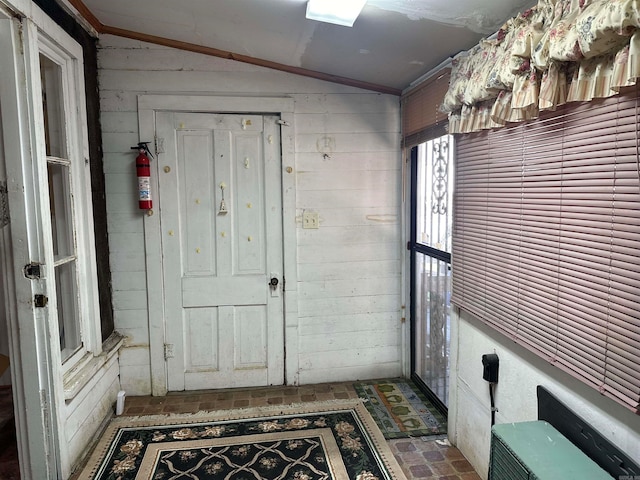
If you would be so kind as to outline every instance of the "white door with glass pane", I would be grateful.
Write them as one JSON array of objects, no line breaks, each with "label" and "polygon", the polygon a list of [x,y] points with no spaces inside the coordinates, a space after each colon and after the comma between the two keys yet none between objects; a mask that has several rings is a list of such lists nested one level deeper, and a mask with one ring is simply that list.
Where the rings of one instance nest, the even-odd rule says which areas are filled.
[{"label": "white door with glass pane", "polygon": [[167,358],[168,386],[169,391],[284,384],[284,329],[282,287],[283,251],[282,236],[281,163],[279,128],[275,116],[184,113],[156,113],[157,135],[164,144],[164,152],[158,154],[159,205],[161,217],[165,314],[165,353]]},{"label": "white door with glass pane", "polygon": [[[101,346],[89,165],[82,48],[57,26],[42,19],[44,27],[25,17],[19,25],[3,21],[0,29],[1,101],[9,196],[11,243],[13,257],[7,279],[13,274],[16,302],[8,301],[13,350],[22,360],[14,371],[17,426],[21,465],[25,478],[67,478],[72,468],[67,439],[65,375],[83,361],[99,354]],[[14,39],[9,36],[14,27],[19,34]]]}]

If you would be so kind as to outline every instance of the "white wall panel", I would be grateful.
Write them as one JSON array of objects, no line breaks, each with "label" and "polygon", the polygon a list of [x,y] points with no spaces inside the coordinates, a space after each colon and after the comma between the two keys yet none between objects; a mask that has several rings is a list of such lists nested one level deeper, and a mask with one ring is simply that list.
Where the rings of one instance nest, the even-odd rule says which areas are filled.
[{"label": "white wall panel", "polygon": [[128,47],[132,44],[122,46],[125,54],[119,55],[107,55],[100,57],[99,68],[107,70],[117,70],[130,69],[131,65],[135,65],[136,69],[150,72],[161,71],[194,71],[217,72],[231,71],[236,72],[252,72],[256,69],[249,64],[236,62],[212,62],[209,56],[188,54],[177,57],[166,54],[166,49],[162,47],[138,42],[138,46]]},{"label": "white wall panel", "polygon": [[323,299],[329,297],[358,297],[370,295],[397,295],[400,290],[400,286],[390,288],[389,283],[390,279],[386,277],[373,278],[345,279],[330,281],[306,282],[300,284],[298,289],[299,297],[306,300],[319,299]]},{"label": "white wall panel", "polygon": [[[380,261],[376,260],[353,262],[320,263],[300,265],[298,271],[300,282],[313,281],[324,281],[346,279],[351,279],[355,281],[363,277],[369,278],[386,277],[392,278],[394,274],[398,275],[397,282],[399,282],[399,261]],[[390,285],[393,283],[390,279]]]},{"label": "white wall panel", "polygon": [[[399,98],[218,58],[185,52],[105,35],[99,43],[100,86],[110,248],[116,328],[127,337],[121,359],[121,384],[131,394],[147,394],[152,390],[148,362],[148,317],[146,309],[143,215],[137,208],[133,147],[138,139],[137,94],[185,94],[253,96],[291,96],[294,100],[294,124],[296,135],[291,146],[295,153],[296,197],[296,243],[285,248],[298,250],[298,285],[287,285],[288,299],[297,299],[297,311],[286,311],[287,341],[297,345],[298,357],[287,365],[298,365],[297,382],[303,383],[370,378],[401,374],[401,203],[401,176]],[[320,229],[302,229],[302,213],[306,209],[319,213]]]},{"label": "white wall panel", "polygon": [[[252,93],[267,93],[255,87],[259,82],[269,83],[276,93],[289,93],[293,94],[302,93],[309,89],[327,94],[336,93],[347,90],[357,91],[358,89],[298,76],[279,71],[257,67],[252,71],[196,71],[166,70],[159,72],[148,72],[144,70],[137,71],[133,65],[129,70],[102,70],[102,79],[100,85],[109,85],[118,90],[133,90],[142,92],[163,93],[170,93],[184,92],[205,94],[221,92],[237,94]],[[168,52],[167,59],[172,58],[176,61],[181,61],[181,55],[199,55],[191,52],[179,52],[177,57]],[[233,61],[211,57],[210,62],[233,62]],[[357,108],[357,101],[353,104]]]},{"label": "white wall panel", "polygon": [[105,163],[104,170],[105,174],[116,174],[120,173],[131,174],[131,159],[130,152],[123,153],[123,152],[112,153],[104,152],[103,159]]},{"label": "white wall panel", "polygon": [[393,132],[398,119],[394,116],[381,113],[311,113],[309,114],[297,114],[296,123],[296,132],[299,134],[312,134],[316,135],[320,132],[330,131],[333,132],[343,132],[369,134],[373,132],[386,133]]},{"label": "white wall panel", "polygon": [[394,147],[399,145],[399,134],[390,132],[354,133],[331,133],[322,131],[314,134],[300,134],[296,136],[296,152],[318,152],[319,149],[318,142],[327,137],[330,141],[328,155],[335,153],[352,153],[389,151],[393,151]]},{"label": "white wall panel", "polygon": [[101,115],[101,125],[103,133],[138,133],[138,118],[136,112],[103,112]]},{"label": "white wall panel", "polygon": [[[297,178],[297,187],[302,190],[348,190],[352,191],[357,190],[376,190],[393,191],[395,190],[397,178],[392,172],[382,170],[378,171],[343,171],[343,175],[336,176],[336,171],[299,171]],[[357,179],[352,178],[357,175]]]},{"label": "white wall panel", "polygon": [[[298,264],[325,264],[343,261],[356,262],[368,262],[371,258],[375,258],[379,261],[386,260],[395,260],[399,261],[400,252],[396,244],[392,242],[388,244],[381,242],[374,244],[358,244],[344,245],[335,248],[319,250],[316,245],[300,245],[298,248]],[[366,274],[362,277],[368,278]]]},{"label": "white wall panel", "polygon": [[368,190],[324,190],[304,191],[298,190],[297,199],[297,204],[298,208],[317,208],[321,205],[325,208],[346,208],[387,207],[392,206],[400,208],[400,201],[393,196],[400,195],[400,184],[391,192],[386,192],[382,196],[380,191],[374,189]]},{"label": "white wall panel", "polygon": [[329,112],[333,114],[344,113],[350,114],[355,113],[360,113],[365,114],[387,112],[389,116],[397,118],[399,123],[398,97],[381,94],[371,93],[363,96],[361,91],[357,91],[352,93],[346,92],[338,92],[328,96],[320,92],[316,93],[308,93],[296,96],[296,113],[327,113]]},{"label": "white wall panel", "polygon": [[[143,230],[142,226],[140,225],[138,216],[130,212],[126,213],[114,213],[109,216],[107,220],[109,231],[115,233],[135,233],[142,234]],[[144,283],[144,278],[142,280]]]},{"label": "white wall panel", "polygon": [[319,157],[317,152],[306,153],[297,151],[296,160],[299,172],[304,172],[315,171],[320,172],[325,170],[346,172],[347,171],[375,171],[379,170],[386,171],[390,169],[394,170],[398,168],[398,154],[394,151],[383,151],[374,153],[368,152],[334,153],[328,158]]},{"label": "white wall panel", "polygon": [[360,332],[372,330],[379,331],[388,329],[390,324],[395,323],[397,319],[395,312],[380,312],[378,313],[360,313],[348,315],[343,314],[334,316],[330,315],[326,315],[315,317],[308,317],[300,329],[300,334],[309,336],[321,334],[326,335],[327,330],[337,335],[346,332]]},{"label": "white wall panel", "polygon": [[[99,93],[101,110],[103,114],[107,112],[137,112],[137,93],[133,91],[111,90],[106,90],[101,88]],[[100,52],[104,55],[103,51]]]},{"label": "white wall panel", "polygon": [[150,378],[151,376],[150,365],[140,366],[128,366],[120,365],[120,379],[121,389],[127,392],[127,395],[138,395],[149,394],[150,386]]},{"label": "white wall panel", "polygon": [[78,395],[66,404],[64,413],[66,418],[64,435],[68,446],[68,452],[69,458],[82,461],[86,454],[90,452],[90,447],[96,441],[95,434],[101,427],[106,418],[110,418],[113,408],[113,400],[116,396],[120,388],[120,383],[118,377],[119,368],[117,355],[113,355],[96,373]]}]

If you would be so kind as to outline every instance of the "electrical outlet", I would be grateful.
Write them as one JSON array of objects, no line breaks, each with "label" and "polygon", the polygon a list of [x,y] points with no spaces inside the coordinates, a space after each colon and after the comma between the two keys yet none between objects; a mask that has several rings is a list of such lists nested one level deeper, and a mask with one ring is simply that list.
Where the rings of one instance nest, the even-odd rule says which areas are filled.
[{"label": "electrical outlet", "polygon": [[319,216],[317,212],[309,212],[303,212],[302,227],[305,229],[319,229]]}]

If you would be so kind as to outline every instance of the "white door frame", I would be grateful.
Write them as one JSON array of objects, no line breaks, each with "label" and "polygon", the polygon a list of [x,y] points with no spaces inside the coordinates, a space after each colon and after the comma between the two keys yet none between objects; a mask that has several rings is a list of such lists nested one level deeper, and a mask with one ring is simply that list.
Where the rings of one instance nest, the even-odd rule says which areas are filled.
[{"label": "white door frame", "polygon": [[[283,125],[281,130],[283,231],[284,318],[285,368],[285,382],[289,385],[298,383],[298,331],[296,217],[295,165],[294,102],[291,97],[253,97],[166,95],[138,95],[139,141],[152,142],[155,135],[155,111],[214,113],[280,115]],[[167,374],[164,353],[165,333],[164,301],[160,220],[160,215],[151,214],[144,217],[144,229],[147,282],[147,298],[152,394],[158,396],[167,395]],[[157,195],[158,189],[157,167],[152,159],[152,174],[151,185],[152,195]]]}]

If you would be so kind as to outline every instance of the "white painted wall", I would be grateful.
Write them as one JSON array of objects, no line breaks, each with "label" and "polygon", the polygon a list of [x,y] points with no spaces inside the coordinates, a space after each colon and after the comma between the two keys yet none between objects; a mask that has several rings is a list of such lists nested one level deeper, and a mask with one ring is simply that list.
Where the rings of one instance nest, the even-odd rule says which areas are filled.
[{"label": "white painted wall", "polygon": [[450,397],[449,424],[449,436],[478,472],[486,478],[489,463],[491,414],[488,384],[482,377],[482,354],[496,352],[499,358],[499,381],[496,389],[497,423],[537,420],[537,407],[536,386],[542,385],[614,444],[636,461],[640,462],[640,417],[541,359],[500,334],[487,327],[464,311],[460,317],[457,313],[452,315],[451,370],[453,376]]},{"label": "white painted wall", "polygon": [[[297,297],[297,313],[288,312],[287,325],[297,325],[298,337],[286,339],[289,350],[299,352],[293,364],[299,367],[286,375],[301,384],[401,375],[401,253],[401,192],[402,180],[399,107],[399,98],[218,58],[166,48],[106,35],[99,39],[100,86],[110,252],[116,329],[127,337],[120,361],[121,384],[129,395],[151,393],[146,281],[142,215],[137,206],[132,146],[139,142],[138,133],[136,98],[140,94],[187,94],[253,96],[289,96],[294,99],[296,202],[296,245],[287,244],[284,249],[296,249],[298,261],[296,289],[287,284],[287,294]],[[319,213],[319,230],[301,229],[301,216],[305,208]],[[331,149],[326,159],[319,150],[326,139]]]},{"label": "white painted wall", "polygon": [[65,403],[61,413],[64,419],[64,447],[63,451],[67,458],[72,472],[90,451],[90,447],[97,441],[96,433],[100,431],[106,421],[111,418],[114,411],[115,400],[120,389],[118,374],[118,355],[112,355],[99,370],[94,373],[89,381],[73,399]]}]

